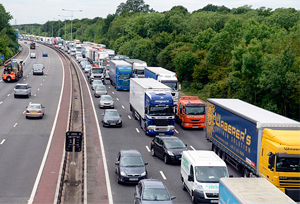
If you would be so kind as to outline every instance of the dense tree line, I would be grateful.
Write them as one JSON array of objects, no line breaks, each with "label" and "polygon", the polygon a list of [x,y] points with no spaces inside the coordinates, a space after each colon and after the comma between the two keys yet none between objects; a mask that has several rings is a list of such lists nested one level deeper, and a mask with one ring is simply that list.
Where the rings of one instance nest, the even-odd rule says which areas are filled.
[{"label": "dense tree line", "polygon": [[[9,24],[9,20],[13,19],[9,12],[6,12],[6,11],[2,4],[0,2],[0,55],[4,55],[4,60],[6,60],[12,57],[18,51],[18,47],[17,38],[15,34],[14,35],[15,32],[12,26]],[[4,64],[3,63],[3,62],[0,58],[0,65]]]},{"label": "dense tree line", "polygon": [[[141,0],[127,0],[127,2],[119,5],[115,14],[111,14],[104,18],[73,20],[73,36],[82,41],[91,41],[104,44],[113,49],[119,54],[127,55],[132,58],[136,58],[146,61],[149,66],[160,66],[176,72],[184,90],[188,94],[199,95],[203,100],[210,97],[227,98],[238,98],[274,112],[299,120],[300,92],[300,12],[292,8],[281,8],[273,10],[268,8],[253,9],[247,5],[237,8],[230,9],[224,6],[208,5],[191,13],[181,6],[175,6],[171,10],[163,12],[156,12]],[[61,27],[58,31],[58,22],[53,23],[56,37],[58,33],[65,38],[70,38],[70,24],[68,20],[67,25],[68,36],[64,36],[64,22],[60,22]],[[50,21],[40,27],[45,35],[51,36],[49,28]]]}]

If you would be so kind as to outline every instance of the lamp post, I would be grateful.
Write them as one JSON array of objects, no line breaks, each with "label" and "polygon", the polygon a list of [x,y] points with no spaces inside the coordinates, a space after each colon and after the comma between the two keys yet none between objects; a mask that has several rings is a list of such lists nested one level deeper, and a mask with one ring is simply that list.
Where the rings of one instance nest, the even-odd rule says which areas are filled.
[{"label": "lamp post", "polygon": [[71,13],[71,42],[73,40],[72,35],[72,26],[73,16],[73,12],[82,12],[82,10],[75,10],[61,9],[64,11],[70,11]]},{"label": "lamp post", "polygon": [[66,18],[65,19],[65,40],[67,38],[66,33],[66,19],[67,17],[71,17],[72,16],[68,16],[58,15],[58,16]]}]

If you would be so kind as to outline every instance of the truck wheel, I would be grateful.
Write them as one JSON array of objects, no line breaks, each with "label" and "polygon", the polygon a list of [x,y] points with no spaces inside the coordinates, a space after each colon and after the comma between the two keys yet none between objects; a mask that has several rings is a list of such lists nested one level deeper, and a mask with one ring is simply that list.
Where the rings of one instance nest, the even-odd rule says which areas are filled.
[{"label": "truck wheel", "polygon": [[12,78],[8,77],[6,78],[7,82],[10,82],[12,80],[10,79]]},{"label": "truck wheel", "polygon": [[194,195],[194,193],[193,191],[191,196],[192,200],[192,204],[195,204],[196,203]]},{"label": "truck wheel", "polygon": [[225,163],[226,161],[226,153],[224,151],[221,156],[221,158]]},{"label": "truck wheel", "polygon": [[249,171],[246,169],[244,169],[243,172],[243,176],[244,178],[248,178],[249,176]]},{"label": "truck wheel", "polygon": [[182,187],[183,191],[187,191],[183,178],[182,179]]}]

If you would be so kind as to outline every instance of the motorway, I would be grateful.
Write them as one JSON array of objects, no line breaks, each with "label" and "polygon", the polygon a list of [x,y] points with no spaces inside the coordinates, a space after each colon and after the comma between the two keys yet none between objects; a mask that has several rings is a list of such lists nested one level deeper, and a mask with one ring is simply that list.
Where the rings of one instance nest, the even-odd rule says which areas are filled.
[{"label": "motorway", "polygon": [[[37,59],[32,59],[28,58],[29,54],[29,44],[25,44],[21,43],[23,50],[17,58],[23,59],[25,63],[24,72],[24,77],[20,79],[18,83],[27,83],[32,86],[32,96],[29,98],[14,98],[13,90],[17,82],[11,83],[6,83],[1,80],[0,87],[0,127],[1,131],[0,136],[0,162],[1,166],[0,171],[0,203],[27,203],[37,176],[45,150],[47,145],[58,104],[62,83],[62,65],[56,53],[52,50],[43,46],[39,46],[35,51],[37,54]],[[25,109],[29,102],[37,102],[42,103],[45,107],[45,115],[43,119],[25,119]],[[45,68],[45,75],[32,75],[31,68],[34,63],[42,63]],[[49,57],[42,57],[42,52],[48,52]]]},{"label": "motorway", "polygon": [[[56,53],[52,50],[40,44],[36,49],[37,59],[26,58],[29,54],[29,44],[23,44],[23,50],[19,57],[25,60],[25,76],[18,82],[28,82],[32,87],[32,95],[29,99],[25,98],[20,98],[14,99],[13,94],[13,88],[16,83],[6,83],[2,81],[0,84],[1,91],[0,96],[0,125],[1,129],[0,140],[0,161],[1,165],[0,172],[0,203],[27,203],[39,170],[49,138],[58,104],[62,83],[62,65]],[[182,190],[182,185],[180,175],[180,165],[165,164],[162,160],[151,156],[150,151],[150,143],[153,138],[146,135],[141,129],[137,121],[132,118],[129,108],[129,91],[117,91],[108,83],[107,88],[108,92],[114,99],[115,107],[122,116],[123,128],[102,128],[101,121],[103,110],[98,107],[98,99],[93,97],[94,104],[99,123],[105,151],[113,200],[114,204],[122,204],[133,203],[134,195],[135,185],[117,184],[117,177],[115,173],[115,163],[118,151],[122,149],[137,149],[142,153],[144,161],[150,163],[147,165],[148,177],[162,180],[172,196],[177,196],[173,203],[191,203],[191,199],[188,193]],[[183,130],[180,126],[176,124],[176,131],[175,135],[183,140],[187,145],[190,150],[211,150],[211,143],[204,138],[204,130]],[[40,102],[46,107],[45,116],[42,120],[36,119],[25,119],[24,111],[26,106],[30,101],[35,102]],[[43,76],[32,76],[30,69],[34,63],[43,63],[47,73]],[[229,174],[235,176],[240,176],[242,174],[228,165]],[[42,57],[42,52],[48,52],[49,57]],[[94,92],[90,89],[92,97]]]}]

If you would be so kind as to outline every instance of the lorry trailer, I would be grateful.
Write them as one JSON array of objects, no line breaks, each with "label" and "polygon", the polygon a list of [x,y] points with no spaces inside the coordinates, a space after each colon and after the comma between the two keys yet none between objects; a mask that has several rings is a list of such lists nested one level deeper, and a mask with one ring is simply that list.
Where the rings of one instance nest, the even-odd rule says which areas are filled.
[{"label": "lorry trailer", "polygon": [[132,64],[133,74],[133,78],[144,78],[144,75],[145,67],[147,67],[147,63],[141,60],[137,59],[125,59],[125,61],[131,64]]},{"label": "lorry trailer", "polygon": [[206,125],[205,132],[206,136],[212,143],[212,150],[216,152],[222,159],[229,163],[234,167],[242,172],[243,177],[261,177],[265,178],[294,200],[298,202],[300,191],[300,124],[299,122],[274,113],[237,99],[214,99],[210,98],[207,100],[206,121]]},{"label": "lorry trailer", "polygon": [[173,109],[173,101],[171,93],[171,89],[167,86],[153,79],[149,78],[130,78],[130,96],[129,100],[130,104],[130,110],[134,118],[139,121],[141,128],[145,131],[146,135],[173,135],[175,130],[174,123],[175,121]]}]

